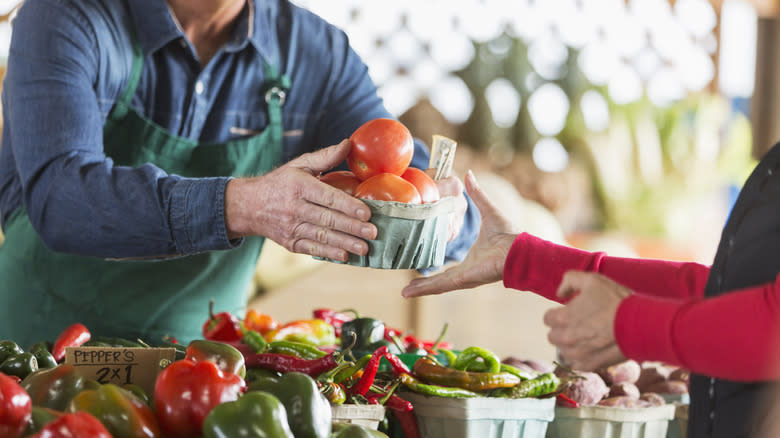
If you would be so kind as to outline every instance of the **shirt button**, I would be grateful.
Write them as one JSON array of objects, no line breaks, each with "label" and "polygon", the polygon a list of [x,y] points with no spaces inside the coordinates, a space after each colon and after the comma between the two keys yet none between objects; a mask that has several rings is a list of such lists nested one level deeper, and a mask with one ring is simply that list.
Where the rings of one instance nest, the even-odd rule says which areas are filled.
[{"label": "shirt button", "polygon": [[710,386],[708,392],[709,397],[712,398],[713,398],[715,394],[715,390],[714,386]]},{"label": "shirt button", "polygon": [[198,81],[195,86],[195,92],[198,94],[202,94],[204,90],[204,86],[202,82],[200,81]]},{"label": "shirt button", "polygon": [[186,48],[187,46],[187,42],[184,38],[180,38],[179,41],[179,43],[182,48]]},{"label": "shirt button", "polygon": [[729,247],[733,247],[735,244],[736,238],[734,236],[730,236],[728,240],[728,245]]},{"label": "shirt button", "polygon": [[772,170],[771,168],[767,170],[767,175],[771,176],[773,173],[773,168]]},{"label": "shirt button", "polygon": [[709,416],[710,420],[714,420],[715,416],[715,412],[714,411],[710,411]]}]

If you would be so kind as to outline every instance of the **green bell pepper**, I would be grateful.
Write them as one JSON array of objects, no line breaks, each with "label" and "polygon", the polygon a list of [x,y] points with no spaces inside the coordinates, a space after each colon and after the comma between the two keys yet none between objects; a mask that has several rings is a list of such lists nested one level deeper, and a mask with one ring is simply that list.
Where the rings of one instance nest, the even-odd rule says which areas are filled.
[{"label": "green bell pepper", "polygon": [[278,378],[269,377],[261,378],[249,385],[248,392],[257,391],[263,391],[272,394],[279,399],[286,409],[289,426],[296,438],[328,438],[331,430],[332,412],[329,401],[319,392],[317,384],[310,376],[299,372],[289,372]]},{"label": "green bell pepper", "polygon": [[33,354],[37,361],[39,369],[45,369],[55,367],[57,363],[52,354],[51,349],[46,342],[39,342],[35,343],[28,348],[28,352]]},{"label": "green bell pepper", "polygon": [[245,360],[243,355],[239,350],[232,346],[222,342],[205,340],[193,340],[187,345],[185,359],[196,361],[207,361],[215,363],[220,370],[225,373],[235,374],[245,379],[246,373]]},{"label": "green bell pepper", "polygon": [[369,350],[371,344],[380,341],[384,339],[385,325],[381,320],[367,317],[359,317],[352,320],[344,322],[341,328],[341,344],[343,349],[352,344],[354,335],[355,343],[352,350]]},{"label": "green bell pepper", "polygon": [[254,391],[247,393],[235,401],[222,403],[214,407],[205,418],[202,429],[204,438],[222,438],[229,437],[262,438],[270,437],[279,438],[295,438],[289,427],[285,407],[275,396],[263,391]]},{"label": "green bell pepper", "polygon": [[0,340],[0,363],[1,363],[11,356],[15,356],[24,352],[24,351],[19,345],[14,342],[10,340]]},{"label": "green bell pepper", "polygon": [[130,392],[114,384],[108,383],[95,390],[85,390],[76,395],[69,403],[67,411],[73,413],[82,411],[91,414],[102,423],[114,438],[156,438],[162,435],[153,411],[145,402]]},{"label": "green bell pepper", "polygon": [[24,434],[25,437],[39,433],[44,426],[50,422],[64,415],[65,413],[48,408],[36,406],[32,406],[32,414]]},{"label": "green bell pepper", "polygon": [[88,381],[72,364],[61,364],[53,368],[40,370],[27,376],[21,383],[22,387],[27,391],[31,398],[34,406],[45,407],[59,411],[64,411],[71,399],[88,386]]},{"label": "green bell pepper", "polygon": [[337,423],[333,425],[333,432],[330,438],[388,438],[386,434],[359,424],[341,423]]},{"label": "green bell pepper", "polygon": [[5,373],[3,374],[16,376],[23,379],[34,372],[38,370],[38,363],[36,358],[32,353],[24,352],[9,357],[0,363],[0,372]]}]

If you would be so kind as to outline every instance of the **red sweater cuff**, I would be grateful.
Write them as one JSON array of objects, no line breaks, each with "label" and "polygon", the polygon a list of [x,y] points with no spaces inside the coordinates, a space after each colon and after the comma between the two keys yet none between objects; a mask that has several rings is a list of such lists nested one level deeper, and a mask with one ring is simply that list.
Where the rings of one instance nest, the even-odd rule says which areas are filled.
[{"label": "red sweater cuff", "polygon": [[526,233],[521,233],[515,239],[506,258],[503,275],[504,287],[520,290],[532,291],[549,299],[560,302],[556,295],[557,289],[561,282],[564,273],[570,270],[578,270],[590,272],[598,272],[601,264],[606,255],[599,252],[593,253],[567,246],[556,244]]},{"label": "red sweater cuff", "polygon": [[676,352],[672,340],[673,323],[676,313],[688,302],[682,302],[678,300],[635,293],[622,301],[618,308],[615,318],[614,329],[616,342],[624,356],[641,362],[646,360],[659,361],[671,364],[680,365],[680,357]]}]

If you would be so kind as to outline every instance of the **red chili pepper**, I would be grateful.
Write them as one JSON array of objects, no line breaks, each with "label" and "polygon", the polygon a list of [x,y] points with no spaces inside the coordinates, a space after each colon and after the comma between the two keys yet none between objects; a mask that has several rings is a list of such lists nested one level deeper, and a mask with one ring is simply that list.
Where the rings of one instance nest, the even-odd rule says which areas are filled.
[{"label": "red chili pepper", "polygon": [[65,347],[77,347],[82,345],[91,339],[91,334],[87,328],[82,323],[74,323],[67,327],[60,333],[52,347],[52,355],[57,362],[62,362],[65,357]]},{"label": "red chili pepper", "polygon": [[356,384],[352,387],[351,392],[355,394],[365,395],[374,382],[381,358],[388,354],[387,347],[383,345],[379,347],[374,351],[365,368],[362,375]]},{"label": "red chili pepper", "polygon": [[205,340],[233,342],[241,340],[241,322],[237,317],[228,312],[221,312],[215,315],[213,312],[214,301],[210,299],[209,308],[209,319],[202,325],[202,333]]},{"label": "red chili pepper", "polygon": [[32,415],[32,402],[30,396],[15,379],[19,378],[15,376],[10,376],[0,373],[0,437],[17,438],[22,436]]},{"label": "red chili pepper", "polygon": [[404,438],[420,438],[420,435],[416,416],[413,411],[399,411],[393,410],[393,413],[400,425],[403,433]]},{"label": "red chili pepper", "polygon": [[399,338],[403,333],[403,331],[399,329],[391,327],[386,326],[385,329],[384,335],[384,339],[388,341],[394,342],[394,338]]},{"label": "red chili pepper", "polygon": [[277,353],[261,353],[245,356],[245,364],[247,368],[265,368],[284,373],[289,372],[300,372],[315,377],[338,366],[335,353],[329,354],[320,358],[308,360],[285,354]]},{"label": "red chili pepper", "polygon": [[563,393],[559,393],[556,397],[556,406],[571,408],[578,408],[579,404],[577,401],[572,399]]},{"label": "red chili pepper", "polygon": [[[384,406],[389,409],[396,412],[410,412],[414,409],[412,403],[394,394],[393,394],[384,402]],[[385,397],[387,397],[387,394],[372,392],[365,395],[366,399],[373,404],[380,404],[380,400]]]},{"label": "red chili pepper", "polygon": [[397,356],[388,351],[385,353],[385,357],[391,365],[393,372],[397,375],[404,374],[402,373],[410,374],[411,372],[407,365]]},{"label": "red chili pepper", "polygon": [[67,413],[45,425],[39,433],[32,436],[29,438],[67,438],[78,437],[101,438],[112,438],[111,434],[99,420],[89,413],[83,412]]}]

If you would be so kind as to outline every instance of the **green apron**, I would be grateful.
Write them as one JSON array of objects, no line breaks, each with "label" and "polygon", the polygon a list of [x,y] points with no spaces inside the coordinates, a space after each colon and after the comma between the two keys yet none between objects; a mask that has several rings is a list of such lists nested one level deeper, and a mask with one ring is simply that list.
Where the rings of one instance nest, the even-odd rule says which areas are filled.
[{"label": "green apron", "polygon": [[[202,337],[201,326],[207,320],[209,300],[215,299],[215,309],[239,313],[245,308],[249,290],[263,241],[260,237],[245,238],[241,246],[235,249],[160,260],[116,261],[57,253],[46,248],[33,228],[24,209],[20,208],[11,215],[6,225],[6,240],[0,248],[0,310],[0,339],[10,338],[25,346],[40,340],[54,340],[60,331],[71,323],[82,322],[95,335],[143,339],[154,344],[165,335],[171,335],[183,342]],[[281,107],[289,80],[266,62],[265,67],[269,125],[261,134],[224,143],[203,144],[173,135],[134,110],[130,105],[140,78],[143,56],[137,42],[134,47],[132,72],[126,89],[109,114],[104,126],[105,153],[118,165],[135,167],[151,162],[169,173],[189,177],[258,175],[270,171],[280,160],[283,135]]]}]

